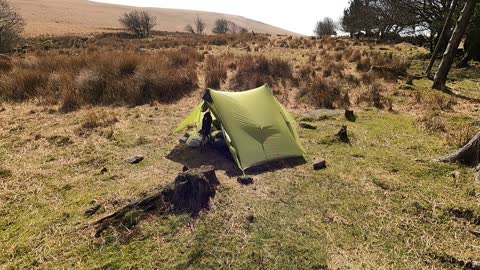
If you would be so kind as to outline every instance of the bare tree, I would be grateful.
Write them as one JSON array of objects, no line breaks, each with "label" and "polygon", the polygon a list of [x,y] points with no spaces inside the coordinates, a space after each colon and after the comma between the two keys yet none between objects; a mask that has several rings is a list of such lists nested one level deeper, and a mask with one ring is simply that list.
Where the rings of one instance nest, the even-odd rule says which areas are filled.
[{"label": "bare tree", "polygon": [[136,11],[136,10],[124,14],[119,20],[122,25],[127,29],[132,32],[138,37],[146,37],[150,36],[152,30],[157,24],[156,22],[157,18],[151,15],[145,11]]},{"label": "bare tree", "polygon": [[21,36],[25,24],[23,18],[11,8],[8,0],[0,0],[0,53],[8,52],[15,48],[21,41],[23,36]]},{"label": "bare tree", "polygon": [[213,29],[212,30],[213,33],[218,34],[225,34],[229,32],[229,21],[225,19],[218,19],[215,21],[215,25]]},{"label": "bare tree", "polygon": [[451,4],[450,10],[448,15],[445,21],[443,28],[431,57],[429,64],[425,72],[427,76],[427,77],[431,77],[431,71],[432,69],[438,54],[439,54],[441,49],[443,46],[442,42],[447,34],[447,33],[451,27],[452,22],[454,13],[458,4],[458,0],[453,0]]},{"label": "bare tree", "polygon": [[189,32],[189,33],[201,35],[205,33],[204,32],[206,25],[204,21],[197,15],[197,16],[194,22],[194,26],[193,26],[190,24],[189,24],[185,27],[185,31]]},{"label": "bare tree", "polygon": [[239,34],[241,29],[241,27],[237,25],[237,24],[231,21],[228,21],[228,32],[231,34]]},{"label": "bare tree", "polygon": [[446,50],[444,54],[438,70],[435,76],[434,80],[433,89],[445,91],[447,87],[445,86],[447,77],[453,63],[455,55],[459,45],[460,44],[465,33],[471,18],[474,12],[475,5],[478,0],[467,0],[459,18],[453,33],[451,37]]},{"label": "bare tree", "polygon": [[326,17],[321,21],[317,22],[317,24],[314,30],[314,33],[318,36],[330,36],[338,34],[336,32],[337,27],[333,20],[330,18]]},{"label": "bare tree", "polygon": [[457,66],[460,68],[467,67],[470,60],[480,61],[480,1],[476,6],[475,14],[472,19],[470,23],[467,31],[465,40],[464,45],[464,49],[465,53],[464,56]]}]

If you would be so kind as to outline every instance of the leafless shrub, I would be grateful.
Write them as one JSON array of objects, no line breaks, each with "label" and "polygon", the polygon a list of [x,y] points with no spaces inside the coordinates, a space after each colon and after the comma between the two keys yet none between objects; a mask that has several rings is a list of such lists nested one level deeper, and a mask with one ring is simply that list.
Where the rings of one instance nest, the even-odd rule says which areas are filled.
[{"label": "leafless shrub", "polygon": [[9,1],[5,0],[0,0],[0,53],[4,53],[9,52],[15,48],[22,40],[21,34],[22,34],[24,26],[24,20],[19,14],[14,11],[10,5]]},{"label": "leafless shrub", "polygon": [[216,34],[225,34],[229,32],[229,24],[228,20],[224,19],[217,19],[214,24],[214,28],[212,30],[213,33]]},{"label": "leafless shrub", "polygon": [[205,34],[205,30],[206,24],[198,15],[194,21],[193,26],[190,24],[189,24],[185,27],[185,31],[186,31],[193,34],[201,35]]},{"label": "leafless shrub", "polygon": [[119,19],[120,23],[128,30],[133,33],[138,37],[146,37],[150,36],[151,31],[157,24],[156,22],[157,18],[151,15],[145,11],[139,11],[135,10],[126,13]]}]

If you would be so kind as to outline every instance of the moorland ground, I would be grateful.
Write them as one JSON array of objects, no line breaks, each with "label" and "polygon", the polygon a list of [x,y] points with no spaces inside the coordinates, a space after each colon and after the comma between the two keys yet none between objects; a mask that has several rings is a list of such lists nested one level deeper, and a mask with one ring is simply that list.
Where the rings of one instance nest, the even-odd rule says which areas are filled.
[{"label": "moorland ground", "polygon": [[[6,269],[58,269],[69,268],[92,269],[218,269],[450,269],[461,268],[465,262],[479,259],[480,239],[468,231],[478,229],[480,218],[478,188],[471,169],[460,165],[430,161],[449,153],[465,143],[479,129],[471,124],[479,118],[480,65],[475,63],[467,69],[454,69],[448,84],[457,94],[445,94],[431,89],[431,80],[415,78],[427,64],[429,54],[425,49],[406,44],[380,44],[372,40],[359,40],[260,35],[228,36],[197,36],[159,32],[151,38],[138,40],[115,34],[79,37],[31,38],[27,49],[0,61],[0,181],[0,266]],[[178,145],[178,136],[170,132],[198,104],[206,87],[230,91],[251,89],[264,83],[271,85],[278,100],[287,107],[299,123],[308,123],[318,129],[299,129],[301,141],[307,152],[306,163],[277,162],[253,171],[255,183],[249,187],[237,183],[236,176],[240,174],[234,163],[209,148],[204,153]],[[132,227],[111,229],[96,238],[93,222],[157,188],[170,183],[184,166],[214,165],[221,184],[209,210],[194,219],[187,215],[153,215]],[[348,125],[351,144],[337,142],[335,135],[342,125]],[[318,157],[327,159],[327,170],[313,171],[311,161]],[[126,164],[125,157],[142,154],[146,160],[136,165]],[[352,108],[357,115],[357,122],[348,122],[343,115],[344,108]],[[85,211],[97,205],[102,207],[92,216],[86,216]]]},{"label": "moorland ground", "polygon": [[[115,5],[83,0],[50,0],[46,1],[28,0],[11,0],[12,5],[19,11],[26,20],[25,35],[32,37],[44,34],[61,36],[71,34],[84,34],[108,32],[118,32],[118,29],[121,25],[118,20],[121,15],[132,10],[132,8],[127,6]],[[207,24],[206,32],[210,32],[214,25],[214,21],[219,18],[224,18],[237,24],[259,33],[288,34],[294,34],[286,30],[240,16],[210,12],[173,9],[151,8],[141,8],[157,18],[158,29],[173,32],[177,31],[182,32],[187,24],[192,24],[197,15]]]}]

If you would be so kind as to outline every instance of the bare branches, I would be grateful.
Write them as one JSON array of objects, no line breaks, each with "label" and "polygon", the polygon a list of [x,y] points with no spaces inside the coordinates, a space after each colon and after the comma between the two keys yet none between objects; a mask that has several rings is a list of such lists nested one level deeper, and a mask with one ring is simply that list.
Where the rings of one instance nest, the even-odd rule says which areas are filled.
[{"label": "bare branches", "polygon": [[21,36],[25,24],[23,18],[10,7],[9,1],[5,0],[0,0],[0,53],[8,52],[14,49],[22,40]]},{"label": "bare branches", "polygon": [[194,22],[193,26],[190,24],[189,24],[183,29],[187,32],[200,35],[205,34],[204,29],[205,31],[206,26],[205,22],[197,15],[197,16]]},{"label": "bare branches", "polygon": [[151,31],[157,24],[156,20],[158,19],[154,16],[150,15],[147,11],[136,11],[136,10],[124,14],[119,20],[122,25],[128,30],[134,33],[138,37],[146,37],[150,36]]},{"label": "bare branches", "polygon": [[333,20],[331,18],[327,17],[321,21],[317,22],[317,24],[314,30],[314,33],[318,36],[330,36],[338,34],[336,32],[337,26]]}]

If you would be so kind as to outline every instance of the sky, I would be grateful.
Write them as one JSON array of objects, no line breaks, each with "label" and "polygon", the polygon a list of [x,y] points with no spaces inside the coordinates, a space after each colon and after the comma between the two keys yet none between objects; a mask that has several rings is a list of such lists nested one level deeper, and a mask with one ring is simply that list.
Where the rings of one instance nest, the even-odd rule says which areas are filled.
[{"label": "sky", "polygon": [[294,32],[306,35],[312,35],[316,22],[326,17],[330,17],[336,21],[342,16],[344,8],[346,8],[349,0],[293,0],[287,1],[257,0],[220,1],[218,0],[179,0],[175,1],[171,0],[94,0],[97,2],[109,3],[141,7],[152,7],[195,10],[207,11],[238,15],[266,23]]}]

